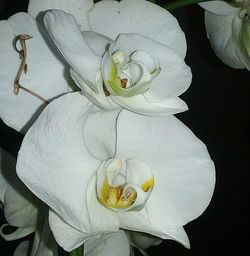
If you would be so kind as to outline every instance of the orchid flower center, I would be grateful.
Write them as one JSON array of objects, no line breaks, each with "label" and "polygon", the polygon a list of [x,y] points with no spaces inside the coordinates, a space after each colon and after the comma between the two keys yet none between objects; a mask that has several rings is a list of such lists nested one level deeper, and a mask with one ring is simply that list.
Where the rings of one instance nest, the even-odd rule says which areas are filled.
[{"label": "orchid flower center", "polygon": [[[97,196],[100,203],[107,208],[117,211],[138,210],[142,209],[146,203],[154,186],[154,179],[151,172],[150,168],[144,163],[138,160],[132,159],[126,161],[125,163],[119,159],[112,159],[101,164],[97,172]],[[143,168],[137,171],[136,170],[138,167]]]},{"label": "orchid flower center", "polygon": [[157,64],[155,62],[150,55],[142,51],[136,51],[130,54],[125,53],[123,50],[119,49],[111,53],[110,51],[105,53],[102,62],[102,71],[105,89],[112,95],[127,97],[135,96],[136,95],[145,93],[149,88],[153,79],[160,74],[160,66]]}]

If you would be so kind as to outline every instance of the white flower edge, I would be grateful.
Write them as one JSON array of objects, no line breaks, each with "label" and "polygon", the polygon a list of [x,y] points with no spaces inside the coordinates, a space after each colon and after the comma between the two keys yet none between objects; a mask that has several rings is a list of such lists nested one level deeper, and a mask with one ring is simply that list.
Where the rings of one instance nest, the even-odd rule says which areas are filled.
[{"label": "white flower edge", "polygon": [[[75,248],[93,236],[107,232],[117,232],[121,228],[149,233],[164,239],[171,238],[181,242],[188,247],[189,245],[185,232],[181,229],[183,225],[200,215],[210,202],[215,183],[214,166],[208,154],[205,146],[180,122],[172,116],[164,117],[147,117],[124,110],[118,115],[117,111],[109,112],[102,112],[92,108],[84,97],[78,93],[73,93],[59,98],[49,105],[26,135],[19,155],[17,168],[19,176],[34,193],[51,207],[55,213],[50,216],[50,225],[58,243],[68,250]],[[113,157],[114,151],[113,145],[116,145],[115,156],[121,159],[137,158],[148,164],[152,168],[156,184],[144,209],[140,212],[115,212],[102,206],[96,199],[95,182],[95,173],[101,161]],[[108,129],[117,123],[117,137],[113,136],[113,129]],[[164,212],[164,222],[158,217],[159,212]],[[164,193],[164,201],[159,201],[162,195]],[[32,160],[28,157],[32,151]],[[152,155],[152,151],[158,153]],[[69,236],[75,238],[70,240]],[[84,138],[88,138],[87,142]]]},{"label": "white flower edge", "polygon": [[38,210],[43,207],[43,203],[31,193],[17,176],[16,173],[16,160],[9,153],[5,151],[0,148],[0,164],[1,162],[0,171],[0,183],[1,187],[0,192],[0,200],[4,206],[4,213],[5,217],[9,224],[20,228],[33,227],[37,225],[43,216],[43,211]]},{"label": "white flower edge", "polygon": [[205,1],[207,2],[202,2],[198,4],[207,11],[213,14],[220,15],[224,15],[228,16],[229,15],[234,15],[236,12],[236,8],[225,1]]},{"label": "white flower edge", "polygon": [[[157,5],[144,0],[124,0],[120,1],[101,1],[95,4],[89,13],[89,23],[91,30],[114,40],[115,40],[120,33],[135,33],[143,35],[152,39],[168,47],[173,49],[183,58],[185,57],[187,48],[185,35],[180,27],[176,18],[169,12],[165,9]],[[101,18],[105,15],[105,19]]]},{"label": "white flower edge", "polygon": [[28,9],[28,13],[32,15],[34,17],[38,17],[40,13],[48,10],[57,9],[62,10],[73,15],[76,19],[78,24],[79,24],[81,30],[89,30],[88,17],[88,13],[94,5],[94,1],[92,0],[42,0],[44,1],[36,0],[30,0],[29,2]]}]

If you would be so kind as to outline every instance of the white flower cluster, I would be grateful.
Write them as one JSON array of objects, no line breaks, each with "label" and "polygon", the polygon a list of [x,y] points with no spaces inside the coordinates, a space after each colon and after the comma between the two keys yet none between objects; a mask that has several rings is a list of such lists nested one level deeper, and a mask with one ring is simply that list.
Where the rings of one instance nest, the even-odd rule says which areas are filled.
[{"label": "white flower cluster", "polygon": [[[17,231],[9,235],[4,234],[4,225],[1,230],[2,237],[11,240],[36,232],[30,255],[57,255],[57,243],[67,251],[72,251],[84,244],[84,255],[93,256],[115,255],[130,256],[133,246],[143,250],[152,245],[157,245],[164,239],[172,239],[189,248],[189,241],[183,226],[200,215],[207,207],[212,197],[215,181],[214,165],[204,144],[183,124],[173,114],[187,110],[187,106],[179,97],[190,85],[192,76],[190,69],[185,63],[186,47],[185,37],[176,19],[166,10],[145,0],[100,1],[94,4],[93,0],[30,0],[28,13],[19,13],[0,23],[0,116],[7,125],[25,134],[16,165],[17,175],[31,191],[24,186],[15,174],[15,160],[11,160],[10,172],[4,171],[10,167],[2,164],[0,198],[4,206],[5,216],[10,225],[18,227]],[[29,242],[23,242],[18,248],[15,255],[28,255]],[[14,178],[7,179],[9,174]]]}]

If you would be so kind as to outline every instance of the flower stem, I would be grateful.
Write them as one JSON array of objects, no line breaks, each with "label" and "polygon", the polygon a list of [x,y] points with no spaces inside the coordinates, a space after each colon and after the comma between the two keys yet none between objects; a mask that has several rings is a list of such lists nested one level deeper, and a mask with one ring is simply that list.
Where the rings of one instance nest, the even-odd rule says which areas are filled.
[{"label": "flower stem", "polygon": [[172,10],[177,8],[189,5],[196,4],[200,2],[204,2],[209,0],[178,0],[171,3],[167,4],[164,4],[164,8],[168,10]]},{"label": "flower stem", "polygon": [[83,256],[84,254],[84,245],[81,246],[74,250],[69,253],[69,256]]}]

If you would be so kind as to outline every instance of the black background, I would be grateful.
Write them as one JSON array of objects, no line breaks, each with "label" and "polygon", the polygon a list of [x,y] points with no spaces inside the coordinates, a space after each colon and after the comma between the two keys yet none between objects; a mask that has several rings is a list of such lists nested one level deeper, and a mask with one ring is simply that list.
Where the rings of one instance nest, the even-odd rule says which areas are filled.
[{"label": "black background", "polygon": [[[211,156],[216,166],[216,185],[214,195],[211,203],[203,215],[185,226],[188,235],[191,243],[191,251],[172,241],[166,241],[160,245],[149,249],[150,255],[174,255],[183,256],[190,255],[209,256],[213,255],[244,256],[250,255],[250,178],[248,161],[249,145],[250,73],[245,70],[233,70],[222,63],[214,54],[206,37],[203,10],[198,6],[190,6],[173,11],[186,35],[188,46],[186,61],[193,71],[193,81],[188,91],[181,96],[189,106],[189,111],[177,115],[207,146]],[[0,146],[16,156],[22,140],[22,135],[7,127],[1,121],[0,128]],[[6,19],[11,15],[19,11],[27,11],[28,0],[11,1],[0,0],[0,19]],[[0,254],[6,256],[12,255],[17,242],[4,242],[1,238],[0,249]]]}]

